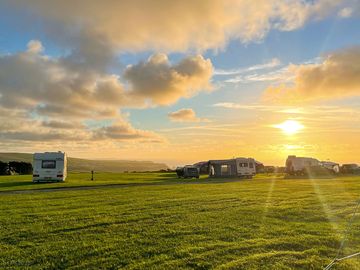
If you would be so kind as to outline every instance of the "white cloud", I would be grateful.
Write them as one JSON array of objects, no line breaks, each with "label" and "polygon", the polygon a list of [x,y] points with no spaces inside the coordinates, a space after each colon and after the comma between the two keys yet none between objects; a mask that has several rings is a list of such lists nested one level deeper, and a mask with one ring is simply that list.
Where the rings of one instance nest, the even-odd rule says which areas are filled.
[{"label": "white cloud", "polygon": [[42,52],[44,48],[43,47],[41,42],[37,40],[31,40],[27,45],[27,51],[31,53],[38,54]]},{"label": "white cloud", "polygon": [[215,75],[222,75],[226,76],[229,75],[233,75],[245,73],[258,70],[267,69],[273,68],[279,66],[281,63],[279,59],[275,58],[274,58],[269,61],[269,62],[262,64],[260,64],[244,68],[234,69],[222,70],[224,69],[215,69],[214,74]]},{"label": "white cloud", "polygon": [[353,13],[353,9],[349,7],[346,7],[342,9],[338,12],[338,16],[342,18],[347,18],[351,17],[351,16]]}]

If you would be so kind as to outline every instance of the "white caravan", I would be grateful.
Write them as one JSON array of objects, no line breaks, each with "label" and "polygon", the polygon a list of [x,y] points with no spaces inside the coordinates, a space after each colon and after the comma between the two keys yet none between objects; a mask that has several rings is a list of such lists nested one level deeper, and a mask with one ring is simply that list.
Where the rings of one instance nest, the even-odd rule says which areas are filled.
[{"label": "white caravan", "polygon": [[302,172],[306,168],[314,166],[318,166],[321,165],[319,161],[319,160],[313,158],[303,157],[297,157],[293,155],[289,155],[286,161],[286,172],[290,174],[294,174]]},{"label": "white caravan", "polygon": [[60,152],[55,152],[35,153],[33,156],[33,182],[49,181],[54,182],[62,182],[66,180],[67,174],[67,158],[66,153],[58,151]]},{"label": "white caravan", "polygon": [[256,174],[256,163],[254,159],[252,158],[246,158],[240,157],[235,159],[236,161],[236,165],[237,175],[240,176],[244,176],[250,178]]}]

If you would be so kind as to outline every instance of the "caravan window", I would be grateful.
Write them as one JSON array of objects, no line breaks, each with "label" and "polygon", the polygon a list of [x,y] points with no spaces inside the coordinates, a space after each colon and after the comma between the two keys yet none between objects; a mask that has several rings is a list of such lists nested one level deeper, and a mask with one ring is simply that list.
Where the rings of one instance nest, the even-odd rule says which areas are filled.
[{"label": "caravan window", "polygon": [[42,168],[45,169],[52,169],[56,168],[56,161],[54,160],[43,160],[42,163]]}]

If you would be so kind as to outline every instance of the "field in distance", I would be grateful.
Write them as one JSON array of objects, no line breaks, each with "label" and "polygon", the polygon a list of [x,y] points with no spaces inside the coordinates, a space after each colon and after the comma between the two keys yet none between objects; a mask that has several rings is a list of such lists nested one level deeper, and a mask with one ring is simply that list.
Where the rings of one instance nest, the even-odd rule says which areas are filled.
[{"label": "field in distance", "polygon": [[[360,176],[325,179],[283,179],[281,175],[258,175],[252,180],[222,179],[178,180],[174,174],[146,173],[136,174],[98,173],[94,181],[90,181],[89,174],[83,173],[69,175],[68,182],[57,184],[32,184],[30,176],[0,176],[0,269],[46,268],[55,269],[95,269],[100,268],[119,269],[320,269],[330,262],[335,256],[347,222],[351,216],[360,194]],[[344,247],[343,256],[360,251],[360,217],[356,216]],[[356,257],[338,264],[332,269],[360,269],[360,259]]]},{"label": "field in distance", "polygon": [[[139,172],[144,171],[157,171],[165,169],[166,170],[168,168],[166,164],[161,163],[157,163],[150,161],[142,161],[120,160],[89,160],[85,159],[75,158],[68,157],[68,170],[78,172],[88,172],[94,170],[100,172],[114,172],[137,171]],[[0,161],[6,162],[13,161],[17,161],[32,162],[33,158],[33,154],[23,153],[0,153]]]}]

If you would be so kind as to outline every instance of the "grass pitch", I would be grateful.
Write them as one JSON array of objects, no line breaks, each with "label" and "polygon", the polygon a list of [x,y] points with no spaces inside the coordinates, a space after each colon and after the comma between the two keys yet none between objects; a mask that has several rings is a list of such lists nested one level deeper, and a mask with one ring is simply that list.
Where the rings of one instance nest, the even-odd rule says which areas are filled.
[{"label": "grass pitch", "polygon": [[[172,174],[104,174],[95,175],[95,181],[90,181],[90,174],[71,174],[66,183],[54,184],[31,184],[28,176],[0,177],[0,269],[234,269],[321,269],[335,256],[347,222],[350,218],[360,194],[360,177],[345,177],[329,179],[283,179],[279,177],[260,175],[252,180],[211,179],[189,180],[179,180]],[[360,216],[355,216],[353,225],[347,236],[343,256],[360,251]],[[335,265],[334,269],[360,269],[360,258],[354,258]]]}]

